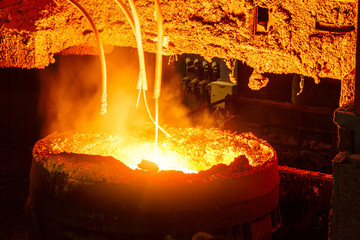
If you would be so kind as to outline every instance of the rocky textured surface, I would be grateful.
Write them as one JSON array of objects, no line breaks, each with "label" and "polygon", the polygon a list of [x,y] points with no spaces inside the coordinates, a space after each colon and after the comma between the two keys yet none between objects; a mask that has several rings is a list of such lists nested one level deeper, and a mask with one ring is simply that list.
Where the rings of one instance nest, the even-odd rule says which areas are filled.
[{"label": "rocky textured surface", "polygon": [[[267,72],[276,73],[296,73],[311,77],[318,81],[322,78],[328,77],[346,81],[343,85],[342,98],[344,102],[352,101],[351,91],[346,90],[352,88],[351,72],[355,67],[356,27],[357,5],[355,1],[325,0],[288,1],[272,0],[191,0],[187,1],[173,0],[162,0],[161,4],[164,20],[164,53],[168,55],[187,53],[197,53],[209,59],[216,57],[227,59],[237,59],[244,62],[261,73]],[[45,0],[29,1],[7,0],[0,4],[0,67],[44,68],[54,61],[53,54],[96,54],[94,34],[85,17],[66,0]],[[114,46],[127,46],[136,47],[136,42],[129,24],[114,1],[82,0],[78,1],[93,17],[105,45]],[[156,51],[156,25],[153,1],[139,0],[135,2],[139,14],[143,37],[144,49],[150,52]],[[267,22],[266,11],[269,17]]]}]

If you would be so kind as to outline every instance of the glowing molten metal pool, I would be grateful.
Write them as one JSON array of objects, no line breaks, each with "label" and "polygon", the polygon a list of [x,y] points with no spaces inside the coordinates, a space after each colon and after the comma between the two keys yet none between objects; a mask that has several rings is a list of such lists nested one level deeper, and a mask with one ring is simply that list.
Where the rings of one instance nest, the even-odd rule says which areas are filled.
[{"label": "glowing molten metal pool", "polygon": [[[278,185],[279,179],[275,152],[269,144],[250,133],[237,134],[217,129],[187,128],[167,128],[170,137],[160,135],[156,159],[154,159],[152,134],[141,132],[124,137],[92,132],[83,133],[55,133],[37,142],[34,148],[30,188],[30,200],[34,218],[40,234],[47,239],[163,239],[167,237],[174,239],[190,239],[199,232],[206,232],[216,236],[239,236],[243,225],[256,220],[272,218],[272,214],[278,203]],[[140,164],[144,159],[156,162],[159,172],[155,164]]]}]

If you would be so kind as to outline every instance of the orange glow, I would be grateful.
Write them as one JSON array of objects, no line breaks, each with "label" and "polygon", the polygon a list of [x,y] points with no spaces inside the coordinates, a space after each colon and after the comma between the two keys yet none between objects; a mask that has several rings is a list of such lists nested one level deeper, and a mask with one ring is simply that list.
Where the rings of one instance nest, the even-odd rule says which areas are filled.
[{"label": "orange glow", "polygon": [[53,134],[44,139],[45,146],[48,150],[50,154],[58,154],[63,152],[94,155],[111,156],[121,161],[132,169],[136,169],[138,164],[143,160],[147,160],[156,162],[160,170],[178,170],[188,173],[194,173],[208,169],[217,164],[224,164],[229,165],[236,158],[241,155],[245,155],[252,167],[260,166],[274,156],[274,151],[268,143],[256,137],[251,133],[246,133],[238,134],[218,129],[188,128],[170,128],[166,129],[173,137],[169,138],[164,135],[160,135],[159,139],[157,159],[153,159],[153,132],[144,132],[127,136],[123,135],[111,135],[102,133],[88,132],[84,132]]},{"label": "orange glow", "polygon": [[[142,105],[135,109],[137,96],[136,83],[138,77],[137,54],[129,49],[117,49],[108,58],[109,83],[108,94],[109,98],[108,113],[104,115],[98,115],[100,89],[99,82],[98,59],[94,57],[86,58],[73,57],[59,58],[57,71],[44,72],[42,84],[42,98],[40,102],[46,122],[44,135],[54,131],[65,132],[60,134],[52,134],[42,140],[47,150],[54,154],[65,152],[107,156],[112,156],[133,169],[143,160],[156,162],[160,170],[179,170],[188,173],[193,173],[208,169],[217,164],[231,164],[239,155],[245,155],[252,167],[258,166],[272,158],[275,154],[272,148],[265,142],[257,138],[252,133],[235,134],[218,129],[188,128],[164,128],[171,136],[171,138],[159,131],[159,141],[156,158],[154,160],[154,132],[153,125],[149,120],[146,108]],[[162,122],[178,127],[190,126],[186,111],[188,111],[181,103],[181,82],[176,74],[165,79],[167,84],[163,84],[161,97],[162,101],[159,111]],[[155,59],[148,55],[148,65],[153,65]],[[154,76],[153,72],[149,71],[149,76]],[[81,129],[92,129],[92,131],[85,131]],[[203,122],[209,122],[208,118]]]},{"label": "orange glow", "polygon": [[[136,50],[129,48],[116,48],[111,54],[107,55],[108,85],[108,112],[104,116],[97,113],[100,106],[99,100],[101,96],[101,74],[98,56],[63,56],[58,58],[55,66],[42,72],[41,79],[41,96],[39,100],[39,109],[44,120],[42,136],[44,137],[54,131],[61,132],[83,129],[99,130],[117,134],[122,133],[132,126],[137,131],[153,124],[149,119],[146,107],[142,103],[136,108],[138,93],[136,86],[139,74],[138,58]],[[166,71],[173,74],[168,74],[162,86],[159,108],[160,127],[165,123],[174,126],[189,126],[190,122],[187,117],[188,109],[182,103],[181,76],[175,72],[175,63],[166,67]],[[149,91],[153,91],[154,68],[156,56],[145,53],[146,63],[150,66],[148,70]],[[149,107],[153,114],[154,105],[151,94],[147,94]]]},{"label": "orange glow", "polygon": [[100,114],[105,114],[107,111],[107,76],[106,67],[105,54],[102,42],[100,38],[99,33],[95,24],[93,20],[86,10],[76,1],[74,0],[67,0],[72,4],[86,17],[92,28],[94,32],[95,37],[98,47],[101,65],[102,79],[102,88],[101,105]]}]

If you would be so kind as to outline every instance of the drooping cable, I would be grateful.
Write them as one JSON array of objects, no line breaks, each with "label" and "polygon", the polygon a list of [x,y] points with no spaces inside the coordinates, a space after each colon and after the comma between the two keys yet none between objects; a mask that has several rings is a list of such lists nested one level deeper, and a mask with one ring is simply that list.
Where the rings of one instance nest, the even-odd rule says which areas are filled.
[{"label": "drooping cable", "polygon": [[162,54],[163,34],[163,19],[161,11],[160,4],[159,0],[155,0],[156,15],[157,25],[157,42],[156,63],[155,74],[154,95],[154,99],[158,99],[160,97],[161,87],[162,67]]},{"label": "drooping cable", "polygon": [[161,89],[162,66],[162,51],[163,29],[163,20],[159,0],[155,0],[155,6],[157,25],[157,50],[156,55],[155,76],[154,89],[155,109],[155,142],[154,159],[156,158],[157,154],[158,133],[159,127],[159,100]]},{"label": "drooping cable", "polygon": [[[132,5],[129,0],[130,6],[134,6],[132,7],[132,11],[133,15],[135,12],[135,18],[132,17],[130,13],[126,7],[121,1],[122,0],[115,0],[118,5],[121,9],[125,15],[128,21],[131,26],[135,36],[137,43],[138,49],[139,61],[140,69],[142,65],[141,61],[142,62],[145,63],[145,61],[140,59],[145,55],[143,55],[141,35],[139,19],[138,19],[135,7],[132,1]],[[153,125],[157,125],[152,116],[149,108],[147,103],[146,94],[145,90],[147,90],[146,88],[142,88],[141,79],[143,75],[141,74],[145,72],[145,77],[146,75],[145,67],[144,66],[144,71],[140,70],[139,75],[138,83],[137,85],[137,89],[139,89],[139,94],[138,94],[136,106],[138,106],[140,99],[141,93],[143,90],[144,100],[145,106],[150,119],[155,124]],[[164,129],[159,126],[159,128],[163,133],[169,137],[171,136],[164,130]],[[136,18],[138,20],[133,20]],[[140,48],[138,47],[141,46]],[[161,68],[160,71],[161,73]]]},{"label": "drooping cable", "polygon": [[99,33],[93,20],[89,14],[77,1],[73,0],[67,0],[76,7],[86,18],[90,24],[94,32],[94,33],[96,40],[98,46],[100,59],[102,76],[102,87],[101,104],[100,114],[105,114],[107,111],[107,77],[106,66],[105,55],[103,46]]},{"label": "drooping cable", "polygon": [[[138,45],[138,41],[137,42],[138,37],[135,27],[135,25],[134,20],[129,11],[126,7],[124,3],[120,0],[115,0],[115,1],[118,5],[126,17],[132,29],[136,39],[137,43]],[[136,105],[137,108],[139,105],[141,93],[141,89],[140,87],[137,100]],[[138,84],[138,86],[140,81],[142,76],[141,71],[139,71]]]},{"label": "drooping cable", "polygon": [[135,5],[133,0],[129,0],[129,2],[134,21],[135,31],[135,33],[137,45],[139,60],[139,64],[140,70],[139,77],[137,85],[137,90],[138,88],[140,92],[141,90],[142,89],[147,90],[147,83],[145,65],[144,50],[143,52],[142,39],[141,34],[140,23],[136,9]]},{"label": "drooping cable", "polygon": [[115,1],[118,5],[126,17],[132,29],[135,36],[136,36],[136,33],[134,20],[129,11],[121,0],[115,0]]}]

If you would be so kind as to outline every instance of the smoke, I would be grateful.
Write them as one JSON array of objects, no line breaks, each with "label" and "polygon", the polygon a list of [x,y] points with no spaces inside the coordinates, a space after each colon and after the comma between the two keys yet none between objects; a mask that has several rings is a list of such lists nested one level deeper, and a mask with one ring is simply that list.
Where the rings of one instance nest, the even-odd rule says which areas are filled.
[{"label": "smoke", "polygon": [[100,99],[99,90],[99,85],[101,77],[99,68],[96,64],[95,59],[87,56],[82,58],[69,56],[57,57],[56,65],[51,66],[41,73],[40,77],[41,81],[41,88],[39,106],[39,111],[43,116],[44,121],[43,128],[43,136],[53,131],[63,131],[75,129],[81,127],[86,128],[90,126],[95,119],[97,105],[96,98]]},{"label": "smoke", "polygon": [[[41,73],[41,90],[39,108],[44,120],[42,136],[45,136],[54,131],[61,132],[71,130],[88,129],[101,130],[118,133],[131,129],[149,128],[152,124],[145,108],[142,94],[138,109],[136,106],[138,91],[136,87],[139,72],[137,53],[136,49],[126,48],[116,48],[113,52],[106,56],[108,79],[108,113],[100,116],[101,84],[101,73],[99,60],[98,56],[58,56],[54,64]],[[186,117],[187,109],[181,104],[182,96],[180,76],[175,71],[174,65],[165,66],[160,102],[160,124],[165,124],[173,126],[186,126],[190,123]],[[151,111],[154,117],[153,97],[153,86],[155,54],[145,54],[149,89],[147,93],[147,99]]]}]

